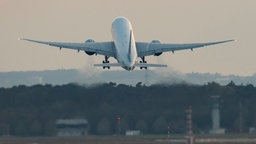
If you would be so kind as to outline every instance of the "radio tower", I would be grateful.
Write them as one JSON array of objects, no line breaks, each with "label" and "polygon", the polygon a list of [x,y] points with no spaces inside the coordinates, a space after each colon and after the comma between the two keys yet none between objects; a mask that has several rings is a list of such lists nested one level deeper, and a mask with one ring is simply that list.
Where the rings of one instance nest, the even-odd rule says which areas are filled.
[{"label": "radio tower", "polygon": [[193,135],[192,126],[193,125],[192,122],[192,106],[190,105],[186,111],[187,126],[187,143],[189,144],[193,144],[194,143],[194,139]]}]

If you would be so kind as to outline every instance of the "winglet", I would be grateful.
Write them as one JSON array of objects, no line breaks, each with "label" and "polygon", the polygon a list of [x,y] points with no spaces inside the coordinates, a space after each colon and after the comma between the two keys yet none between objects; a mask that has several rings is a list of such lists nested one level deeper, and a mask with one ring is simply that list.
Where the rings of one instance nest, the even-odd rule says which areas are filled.
[{"label": "winglet", "polygon": [[233,39],[229,40],[223,41],[223,43],[230,42],[237,42],[239,40]]},{"label": "winglet", "polygon": [[236,41],[238,40],[232,39],[230,40],[220,41],[220,43],[224,43],[229,42]]},{"label": "winglet", "polygon": [[50,45],[51,43],[52,42],[48,42],[35,40],[25,38],[21,38],[18,40],[23,40],[31,42],[43,44]]},{"label": "winglet", "polygon": [[18,38],[18,40],[22,40],[31,41],[30,39],[22,38]]}]

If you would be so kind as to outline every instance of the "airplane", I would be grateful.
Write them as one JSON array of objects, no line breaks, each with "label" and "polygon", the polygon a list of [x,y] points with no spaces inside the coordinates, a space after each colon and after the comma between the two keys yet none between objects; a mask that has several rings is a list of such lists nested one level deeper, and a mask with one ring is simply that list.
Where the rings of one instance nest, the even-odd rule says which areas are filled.
[{"label": "airplane", "polygon": [[[165,52],[170,52],[174,53],[176,51],[189,49],[193,51],[193,49],[207,46],[212,45],[224,43],[233,41],[235,40],[229,40],[213,42],[203,43],[179,44],[174,44],[162,43],[158,40],[154,40],[150,42],[141,42],[135,41],[134,35],[131,23],[127,18],[123,17],[118,17],[113,20],[111,29],[113,41],[101,42],[97,42],[92,39],[88,39],[83,43],[78,43],[56,42],[51,42],[41,41],[24,38],[20,40],[24,40],[37,43],[44,44],[55,47],[63,48],[72,49],[79,51],[84,51],[88,55],[97,55],[97,54],[105,56],[105,58],[101,64],[94,64],[94,66],[99,66],[104,68],[102,69],[113,67],[121,67],[128,71],[132,71],[135,67],[139,67],[141,69],[146,69],[149,67],[168,67],[164,64],[152,64],[148,63],[145,59],[146,56],[152,56],[150,55],[159,56]],[[108,59],[111,57],[114,57],[117,61],[117,63],[110,63]]]}]

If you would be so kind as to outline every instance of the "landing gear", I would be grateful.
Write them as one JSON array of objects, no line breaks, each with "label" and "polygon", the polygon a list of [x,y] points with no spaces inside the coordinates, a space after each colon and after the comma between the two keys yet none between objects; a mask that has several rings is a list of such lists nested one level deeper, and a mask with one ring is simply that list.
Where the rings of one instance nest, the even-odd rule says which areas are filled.
[{"label": "landing gear", "polygon": [[[104,63],[102,64],[109,63],[108,58],[110,57],[106,56],[105,55],[105,59],[101,62]],[[103,66],[103,69],[108,68],[106,69],[110,69],[110,67],[108,66]]]},{"label": "landing gear", "polygon": [[[140,63],[147,63],[147,61],[145,61],[145,56],[141,57],[142,62],[141,60]],[[142,68],[147,69],[147,67],[146,67],[140,67],[140,69],[144,69]]]}]

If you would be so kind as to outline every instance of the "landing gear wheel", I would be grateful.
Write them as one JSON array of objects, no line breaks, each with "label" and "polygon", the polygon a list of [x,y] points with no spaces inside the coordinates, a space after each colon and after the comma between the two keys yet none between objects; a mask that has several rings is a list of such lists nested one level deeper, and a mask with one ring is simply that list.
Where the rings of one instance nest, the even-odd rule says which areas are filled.
[{"label": "landing gear wheel", "polygon": [[[140,63],[147,63],[147,61],[145,61],[145,56],[141,57],[142,62],[141,60]],[[142,68],[147,69],[147,67],[146,67],[140,67],[140,69],[144,69]]]},{"label": "landing gear wheel", "polygon": [[[103,64],[111,62],[107,60],[110,58],[107,56],[105,56],[105,58],[102,62]],[[103,66],[103,69],[108,68],[106,69],[110,69],[110,67],[108,66]]]}]

